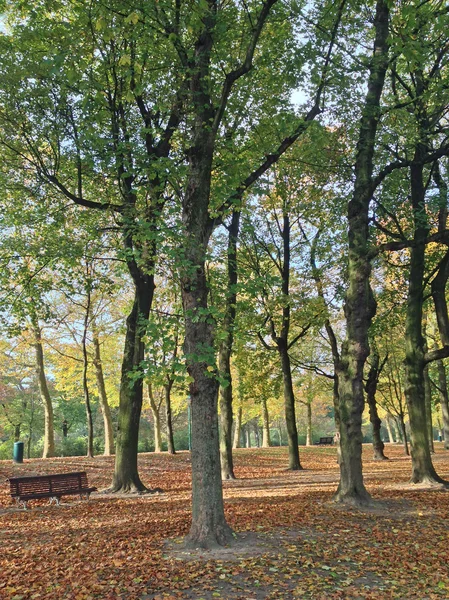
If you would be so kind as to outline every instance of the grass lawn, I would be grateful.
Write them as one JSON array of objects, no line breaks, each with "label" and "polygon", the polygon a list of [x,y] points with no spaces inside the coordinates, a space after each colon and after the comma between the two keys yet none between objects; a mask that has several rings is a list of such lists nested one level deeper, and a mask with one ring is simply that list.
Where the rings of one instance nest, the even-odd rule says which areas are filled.
[{"label": "grass lawn", "polygon": [[[103,490],[110,484],[114,458],[87,459],[82,457],[25,460],[23,466],[0,460],[0,599],[130,599],[160,600],[169,598],[250,600],[269,599],[418,599],[449,598],[448,541],[449,492],[408,485],[412,465],[400,446],[386,445],[390,461],[374,462],[370,445],[364,447],[365,484],[377,503],[366,512],[334,505],[330,501],[339,479],[335,447],[299,448],[304,472],[286,472],[287,448],[243,449],[235,451],[236,481],[224,482],[225,508],[228,521],[238,535],[235,545],[222,551],[184,552],[180,538],[188,532],[190,521],[190,477],[189,454],[139,454],[139,471],[147,487],[164,489],[162,494],[118,497],[98,492],[87,502],[66,496],[59,507],[32,500],[27,511],[15,507],[9,495],[8,476],[87,470],[89,483]],[[434,463],[439,474],[449,480],[449,453],[437,442]]]}]

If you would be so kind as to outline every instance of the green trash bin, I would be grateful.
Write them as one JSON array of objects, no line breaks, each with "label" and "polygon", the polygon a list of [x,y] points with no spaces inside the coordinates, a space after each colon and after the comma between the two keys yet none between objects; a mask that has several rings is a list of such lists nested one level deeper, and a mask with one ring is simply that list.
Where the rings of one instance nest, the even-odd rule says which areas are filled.
[{"label": "green trash bin", "polygon": [[24,447],[24,443],[19,441],[14,443],[13,454],[13,461],[16,463],[23,463]]}]

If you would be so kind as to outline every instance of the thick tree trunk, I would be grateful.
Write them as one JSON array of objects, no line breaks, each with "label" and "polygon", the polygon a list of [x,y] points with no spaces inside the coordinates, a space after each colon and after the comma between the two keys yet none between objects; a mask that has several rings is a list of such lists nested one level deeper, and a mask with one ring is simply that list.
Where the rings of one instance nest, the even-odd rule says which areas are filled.
[{"label": "thick tree trunk", "polygon": [[171,380],[164,386],[165,396],[166,419],[167,435],[167,445],[168,453],[173,455],[176,453],[174,441],[173,425],[172,420],[171,395],[171,390],[173,385],[173,381]]},{"label": "thick tree trunk", "polygon": [[130,375],[137,369],[141,368],[141,364],[144,359],[144,344],[143,339],[153,297],[154,287],[154,280],[152,275],[145,275],[138,271],[136,265],[131,265],[135,287],[135,292],[133,306],[126,322],[126,329],[124,355],[122,363],[119,412],[117,430],[115,468],[111,492],[139,492],[148,491],[139,478],[137,463],[139,428],[143,397],[143,382],[141,376],[132,381]]},{"label": "thick tree trunk", "polygon": [[234,433],[233,448],[240,448],[241,446],[242,421],[242,414],[243,410],[241,406],[238,409],[236,417],[234,429]]},{"label": "thick tree trunk", "polygon": [[369,407],[370,421],[372,425],[374,460],[386,460],[388,459],[384,454],[384,444],[381,438],[381,420],[379,417],[377,407],[376,398],[375,398],[379,376],[379,364],[380,362],[378,352],[373,350],[371,364],[365,388],[367,401]]},{"label": "thick tree trunk", "polygon": [[44,408],[44,422],[45,426],[44,433],[44,441],[43,458],[55,457],[54,422],[54,418],[52,402],[48,388],[44,365],[43,344],[42,346],[41,330],[36,319],[33,319],[33,330],[35,342],[34,342],[36,365],[36,371],[40,395]]},{"label": "thick tree trunk", "polygon": [[446,373],[444,364],[443,360],[437,360],[438,375],[438,379],[439,383],[438,388],[440,404],[442,413],[443,425],[444,448],[449,450],[449,397],[448,390]]},{"label": "thick tree trunk", "polygon": [[283,378],[285,416],[287,429],[289,456],[289,470],[301,470],[302,468],[300,461],[298,443],[298,435],[296,421],[295,399],[291,371],[290,358],[288,352],[287,346],[280,337],[278,340],[278,348],[281,361],[282,374]]},{"label": "thick tree trunk", "polygon": [[263,435],[262,436],[262,447],[267,448],[272,446],[271,440],[269,422],[269,414],[268,410],[267,401],[264,397],[261,404],[262,408]]},{"label": "thick tree trunk", "polygon": [[[185,544],[195,547],[209,547],[228,544],[232,539],[232,531],[225,521],[222,489],[218,429],[218,373],[213,366],[215,355],[213,344],[212,318],[208,313],[207,296],[208,292],[205,268],[206,250],[213,227],[213,223],[208,213],[213,146],[213,137],[203,130],[204,116],[204,98],[201,113],[202,122],[197,126],[195,140],[190,157],[190,174],[183,205],[183,219],[185,230],[184,262],[190,266],[183,268],[181,278],[182,298],[185,317],[185,336],[184,351],[188,373],[192,379],[190,390],[192,422],[192,525]],[[212,39],[207,37],[202,42],[212,45]],[[198,89],[198,101],[203,94]]]},{"label": "thick tree trunk", "polygon": [[306,446],[312,446],[313,442],[312,443],[313,438],[312,429],[312,408],[310,400],[306,405],[307,415],[306,437]]},{"label": "thick tree trunk", "polygon": [[227,383],[220,386],[219,398],[220,402],[220,447],[222,480],[235,479],[232,454],[233,400],[233,392],[231,370],[231,359],[233,340],[233,334],[236,312],[238,274],[237,267],[237,245],[240,223],[240,211],[233,211],[231,223],[229,227],[228,246],[227,283],[226,310],[223,325],[223,338],[220,345],[218,356],[218,366],[221,380]]},{"label": "thick tree trunk", "polygon": [[373,161],[380,103],[388,62],[389,10],[387,0],[378,0],[376,5],[374,50],[371,61],[367,92],[361,120],[355,168],[355,182],[353,195],[348,207],[348,238],[349,242],[348,263],[348,278],[349,284],[345,299],[346,339],[342,347],[339,377],[340,423],[340,483],[333,500],[355,504],[365,504],[370,501],[370,497],[364,485],[362,471],[362,433],[361,428],[364,405],[363,372],[365,362],[369,353],[368,332],[376,307],[369,281],[371,268],[369,256],[368,223],[370,202],[373,194],[372,183]]},{"label": "thick tree trunk", "polygon": [[99,398],[100,402],[100,409],[103,417],[104,433],[104,456],[114,455],[114,441],[112,419],[111,412],[107,396],[102,365],[100,345],[98,332],[94,326],[93,331],[94,359],[94,364]]},{"label": "thick tree trunk", "polygon": [[148,383],[148,390],[150,406],[152,413],[153,417],[154,431],[154,436],[155,452],[159,454],[162,450],[162,434],[160,412],[160,404],[158,405],[155,400],[152,388],[151,383]]}]

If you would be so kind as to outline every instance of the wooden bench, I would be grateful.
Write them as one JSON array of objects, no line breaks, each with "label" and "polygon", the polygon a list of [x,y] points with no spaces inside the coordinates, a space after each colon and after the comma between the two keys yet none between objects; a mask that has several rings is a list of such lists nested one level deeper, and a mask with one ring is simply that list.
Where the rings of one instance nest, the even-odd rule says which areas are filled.
[{"label": "wooden bench", "polygon": [[334,441],[334,437],[332,436],[328,436],[324,437],[320,437],[319,441],[314,443],[316,444],[314,445],[333,445]]},{"label": "wooden bench", "polygon": [[95,487],[89,487],[86,472],[75,472],[71,473],[55,474],[34,476],[18,477],[9,478],[11,496],[15,499],[17,505],[22,505],[26,510],[28,501],[34,499],[49,498],[51,505],[54,501],[59,506],[61,496],[70,495],[79,495],[80,498],[85,498],[89,499],[90,493],[98,489]]}]

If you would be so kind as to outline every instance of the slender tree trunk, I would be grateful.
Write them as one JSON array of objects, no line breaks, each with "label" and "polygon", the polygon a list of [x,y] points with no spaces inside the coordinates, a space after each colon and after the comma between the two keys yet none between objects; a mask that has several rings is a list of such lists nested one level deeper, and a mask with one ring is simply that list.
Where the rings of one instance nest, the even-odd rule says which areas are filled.
[{"label": "slender tree trunk", "polygon": [[40,328],[36,318],[32,319],[34,338],[34,342],[36,365],[36,371],[40,395],[44,408],[44,421],[45,425],[44,438],[43,458],[55,457],[54,422],[54,418],[52,402],[48,388],[44,364],[43,348]]},{"label": "slender tree trunk", "polygon": [[[93,458],[94,454],[93,444],[94,438],[92,414],[90,399],[90,395],[88,383],[88,367],[89,363],[87,349],[87,336],[91,307],[91,296],[90,283],[88,280],[87,285],[87,304],[85,310],[84,325],[83,329],[82,344],[83,365],[82,376],[82,385],[85,404],[87,427],[87,458]],[[89,265],[86,265],[86,273],[88,279],[90,276]]]},{"label": "slender tree trunk", "polygon": [[283,380],[285,416],[287,429],[289,456],[289,470],[301,470],[302,468],[300,461],[298,443],[298,435],[296,422],[295,399],[291,371],[290,358],[288,352],[287,346],[283,341],[280,337],[278,340],[278,346],[281,363]]},{"label": "slender tree trunk", "polygon": [[173,380],[171,380],[164,386],[165,394],[166,420],[167,434],[167,443],[168,453],[173,455],[176,453],[174,441],[173,425],[172,420],[171,395],[171,391],[173,384]]},{"label": "slender tree trunk", "polygon": [[373,160],[378,122],[378,114],[388,61],[389,10],[387,0],[378,0],[376,5],[374,50],[371,61],[367,92],[361,120],[355,168],[355,182],[353,195],[348,207],[348,238],[349,242],[348,263],[348,278],[349,284],[345,299],[346,339],[342,347],[339,377],[340,424],[340,483],[333,500],[359,505],[369,503],[370,497],[363,482],[362,465],[362,433],[361,428],[364,405],[363,372],[365,362],[369,353],[368,332],[376,307],[369,282],[371,267],[368,255],[369,248],[368,231],[369,208],[373,193],[372,184]]},{"label": "slender tree trunk", "polygon": [[236,418],[235,422],[234,435],[233,448],[240,448],[241,446],[242,421],[242,413],[243,411],[241,405],[238,409]]},{"label": "slender tree trunk", "polygon": [[448,390],[446,373],[444,364],[443,360],[437,360],[438,375],[438,379],[439,383],[438,387],[439,397],[442,414],[443,425],[444,447],[445,449],[449,449],[449,397]]},{"label": "slender tree trunk", "polygon": [[21,424],[15,424],[14,427],[14,442],[16,442],[20,441],[21,431]]},{"label": "slender tree trunk", "polygon": [[251,434],[250,430],[249,423],[246,423],[245,426],[245,430],[246,446],[247,448],[251,448]]},{"label": "slender tree trunk", "polygon": [[93,328],[94,361],[98,393],[100,402],[100,409],[103,417],[104,433],[104,456],[114,455],[114,438],[111,412],[108,400],[104,378],[102,365],[100,344],[98,332],[94,326]]},{"label": "slender tree trunk", "polygon": [[425,401],[426,409],[426,419],[428,426],[429,447],[432,454],[435,453],[434,442],[433,430],[432,409],[432,395],[431,384],[428,365],[425,366],[423,375],[424,377]]},{"label": "slender tree trunk", "polygon": [[389,443],[392,444],[395,442],[391,426],[390,419],[387,414],[387,416],[385,420],[385,427],[386,427],[389,440]]},{"label": "slender tree trunk", "polygon": [[238,273],[237,268],[237,245],[240,223],[240,211],[234,211],[229,228],[228,244],[227,285],[226,310],[223,325],[223,338],[220,345],[218,355],[218,365],[221,380],[227,383],[221,386],[219,391],[221,425],[220,433],[221,475],[223,480],[235,478],[232,453],[233,401],[233,392],[231,370],[231,359],[233,340],[233,333],[236,313]]},{"label": "slender tree trunk", "polygon": [[154,429],[154,434],[155,452],[159,454],[162,450],[162,434],[160,412],[160,404],[158,405],[155,400],[151,383],[149,381],[148,386],[148,390],[150,406],[152,413],[153,417]]},{"label": "slender tree trunk", "polygon": [[270,433],[269,420],[269,415],[267,401],[264,397],[262,400],[262,416],[263,428],[262,445],[264,448],[272,446]]},{"label": "slender tree trunk", "polygon": [[398,430],[403,443],[404,449],[404,454],[408,456],[410,455],[409,447],[408,444],[406,427],[404,413],[401,412],[398,418],[399,418],[400,427]]},{"label": "slender tree trunk", "polygon": [[372,354],[371,366],[365,388],[367,401],[369,407],[370,421],[372,425],[374,460],[387,460],[387,458],[384,454],[384,444],[381,438],[381,420],[379,417],[377,407],[376,398],[375,398],[380,371],[379,366],[380,361],[379,356],[375,349]]},{"label": "slender tree trunk", "polygon": [[307,415],[306,439],[306,446],[312,446],[313,444],[312,423],[312,408],[310,400],[306,405]]},{"label": "slender tree trunk", "polygon": [[135,370],[140,368],[144,357],[144,344],[143,339],[153,297],[154,287],[154,280],[152,275],[145,275],[137,269],[137,265],[132,263],[129,265],[135,284],[135,292],[133,306],[126,322],[126,329],[124,355],[122,365],[120,391],[120,400],[117,430],[115,468],[111,492],[139,492],[148,491],[139,478],[137,463],[139,428],[143,397],[143,382],[141,376],[132,381],[130,376]]}]

